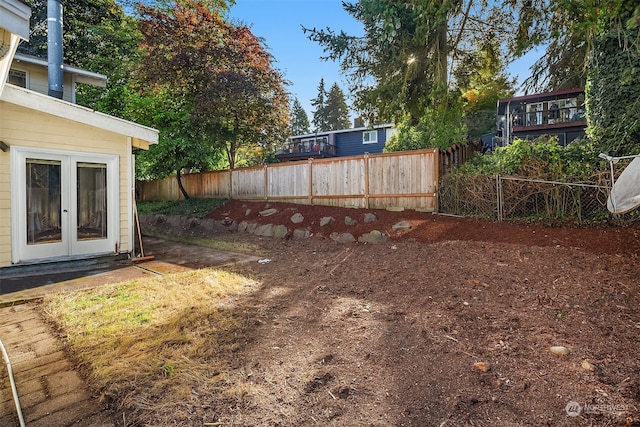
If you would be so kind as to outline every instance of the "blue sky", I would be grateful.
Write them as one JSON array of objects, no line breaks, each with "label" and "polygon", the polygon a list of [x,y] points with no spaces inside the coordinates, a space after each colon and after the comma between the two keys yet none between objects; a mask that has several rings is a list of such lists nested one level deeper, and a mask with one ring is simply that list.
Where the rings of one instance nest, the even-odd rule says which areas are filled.
[{"label": "blue sky", "polygon": [[[362,34],[362,26],[343,10],[341,0],[236,0],[236,4],[230,10],[229,17],[249,26],[255,36],[264,38],[269,51],[276,60],[275,66],[283,72],[285,77],[292,84],[287,88],[300,101],[311,121],[312,111],[310,100],[317,96],[320,79],[324,78],[326,91],[336,82],[342,88],[350,105],[346,81],[340,73],[339,63],[322,61],[323,50],[317,43],[309,40],[302,30],[301,26],[308,28],[330,28],[335,31],[344,30],[349,34]],[[518,82],[523,81],[529,74],[528,68],[535,59],[535,52],[511,65],[508,71],[514,76],[518,75]]]}]

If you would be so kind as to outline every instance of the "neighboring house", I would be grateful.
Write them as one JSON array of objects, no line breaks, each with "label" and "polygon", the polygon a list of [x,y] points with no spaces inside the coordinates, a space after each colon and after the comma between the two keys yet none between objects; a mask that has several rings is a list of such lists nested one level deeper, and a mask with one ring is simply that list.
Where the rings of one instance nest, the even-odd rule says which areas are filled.
[{"label": "neighboring house", "polygon": [[327,158],[360,155],[367,153],[382,153],[386,142],[395,130],[391,124],[384,124],[371,127],[361,127],[341,130],[321,132],[290,137],[281,150],[275,155],[280,162],[287,161],[303,160],[311,158]]},{"label": "neighboring house", "polygon": [[560,144],[565,146],[574,140],[585,136],[586,122],[584,104],[584,88],[566,90],[502,99],[498,100],[498,112],[497,137],[493,141],[499,145],[503,145],[517,139],[532,139],[542,135],[557,136]]},{"label": "neighboring house", "polygon": [[64,66],[64,100],[33,91],[47,88],[39,61],[19,54],[13,62],[18,42],[28,38],[30,9],[18,0],[0,0],[0,268],[16,264],[25,264],[90,257],[99,255],[131,253],[134,245],[133,189],[134,185],[133,149],[145,149],[158,142],[158,132],[153,129],[72,104],[74,82],[102,82],[103,76]]},{"label": "neighboring house", "polygon": [[[10,69],[7,82],[11,84],[45,94],[48,94],[48,61],[37,57],[16,53]],[[84,83],[99,87],[105,87],[107,80],[106,76],[84,70],[65,64],[62,67],[64,76],[63,85],[63,99],[72,103],[76,103],[76,83]]]}]

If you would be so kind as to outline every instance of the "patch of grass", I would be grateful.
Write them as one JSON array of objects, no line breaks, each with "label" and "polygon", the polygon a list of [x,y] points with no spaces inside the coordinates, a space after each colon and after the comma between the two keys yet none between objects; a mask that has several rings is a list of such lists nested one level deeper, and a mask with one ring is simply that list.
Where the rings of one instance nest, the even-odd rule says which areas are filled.
[{"label": "patch of grass", "polygon": [[205,247],[218,250],[247,254],[260,256],[264,256],[266,253],[262,247],[254,243],[241,241],[222,237],[219,238],[214,236],[209,237],[185,235],[165,232],[158,229],[145,229],[144,235],[154,237],[160,238],[177,242]]},{"label": "patch of grass", "polygon": [[210,211],[224,204],[228,200],[224,199],[198,198],[190,198],[192,199],[173,201],[139,201],[137,206],[139,214],[158,215],[169,215],[186,216],[192,218],[204,219]]},{"label": "patch of grass", "polygon": [[[51,295],[43,299],[43,312],[63,330],[72,349],[81,364],[89,368],[93,381],[102,391],[103,395],[136,416],[140,425],[171,425],[203,415],[193,413],[193,399],[218,392],[232,354],[238,347],[243,325],[241,315],[233,312],[233,297],[254,291],[259,283],[240,275],[211,269],[203,269],[104,286],[91,290]],[[181,419],[161,418],[170,415]]]}]

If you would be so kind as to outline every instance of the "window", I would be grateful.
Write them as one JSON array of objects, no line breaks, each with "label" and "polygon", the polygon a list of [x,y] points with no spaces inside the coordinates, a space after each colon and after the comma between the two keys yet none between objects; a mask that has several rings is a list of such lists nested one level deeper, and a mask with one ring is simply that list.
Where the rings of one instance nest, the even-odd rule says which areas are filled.
[{"label": "window", "polygon": [[10,69],[8,78],[7,82],[16,86],[27,88],[27,75],[26,71],[17,70],[13,69]]},{"label": "window", "polygon": [[371,131],[367,131],[363,132],[363,144],[373,144],[378,142],[377,136],[377,132],[378,131],[375,130]]}]

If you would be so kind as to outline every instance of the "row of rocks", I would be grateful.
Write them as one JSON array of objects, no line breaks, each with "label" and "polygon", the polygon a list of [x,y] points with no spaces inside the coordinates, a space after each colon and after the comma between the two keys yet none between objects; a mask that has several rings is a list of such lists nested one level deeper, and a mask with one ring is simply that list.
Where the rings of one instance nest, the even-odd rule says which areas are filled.
[{"label": "row of rocks", "polygon": [[[182,229],[191,229],[199,227],[207,231],[230,232],[250,233],[262,237],[305,239],[310,237],[314,234],[307,228],[295,228],[291,230],[285,225],[266,224],[262,225],[247,221],[238,222],[229,218],[223,220],[205,219],[198,219],[181,216],[155,215],[140,215],[141,226],[153,228],[167,226]],[[379,243],[386,242],[389,236],[377,229],[361,235],[357,238],[351,233],[343,233],[333,232],[328,237],[340,243],[348,243],[357,241],[363,243]],[[408,230],[412,227],[408,221],[400,221],[392,227],[394,232],[400,232]],[[294,224],[301,224],[304,220],[304,216],[298,212],[291,216],[290,221]],[[319,226],[324,227],[335,222],[335,217],[324,217],[320,219]],[[373,213],[366,213],[364,217],[364,223],[371,223],[377,221],[377,216]],[[358,220],[346,215],[343,222],[348,226],[354,226],[358,224]],[[260,212],[260,216],[265,217],[272,215],[278,211],[274,207]],[[250,209],[245,215],[250,215]]]}]

